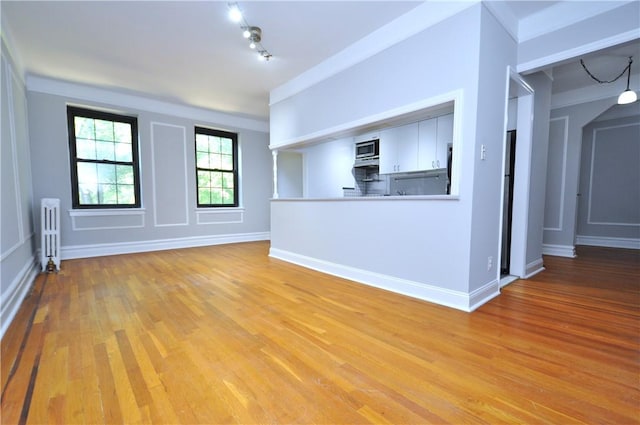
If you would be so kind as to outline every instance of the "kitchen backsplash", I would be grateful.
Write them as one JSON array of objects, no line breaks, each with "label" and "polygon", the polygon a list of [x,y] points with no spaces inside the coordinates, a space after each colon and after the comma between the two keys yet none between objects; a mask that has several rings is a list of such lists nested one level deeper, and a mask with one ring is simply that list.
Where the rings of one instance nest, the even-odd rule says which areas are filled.
[{"label": "kitchen backsplash", "polygon": [[389,179],[390,195],[429,195],[446,194],[447,182],[447,178],[446,169],[443,170],[402,174],[394,174],[388,175]]},{"label": "kitchen backsplash", "polygon": [[434,171],[408,173],[386,174],[379,174],[378,168],[373,167],[371,168],[354,168],[353,172],[355,183],[354,188],[343,188],[343,196],[349,197],[392,196],[404,196],[429,195],[446,194],[447,178],[446,169]]}]

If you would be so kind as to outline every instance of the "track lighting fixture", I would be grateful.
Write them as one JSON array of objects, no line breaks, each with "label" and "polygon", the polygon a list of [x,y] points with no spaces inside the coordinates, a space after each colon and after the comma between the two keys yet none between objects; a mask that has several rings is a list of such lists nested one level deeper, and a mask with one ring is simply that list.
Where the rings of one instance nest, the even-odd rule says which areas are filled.
[{"label": "track lighting fixture", "polygon": [[605,84],[612,83],[616,81],[622,77],[626,71],[627,75],[627,83],[626,90],[619,95],[617,103],[622,105],[623,104],[627,104],[635,102],[637,99],[637,95],[634,90],[630,90],[630,79],[631,65],[633,61],[631,55],[629,58],[628,64],[620,74],[615,78],[611,80],[601,80],[594,76],[587,68],[583,60],[581,58],[580,62],[582,66],[588,75],[594,80],[601,84]]},{"label": "track lighting fixture", "polygon": [[229,17],[232,21],[240,23],[243,37],[249,40],[249,47],[252,49],[257,49],[258,55],[258,59],[262,61],[269,61],[273,56],[261,45],[262,37],[262,31],[260,27],[249,25],[246,20],[238,4],[239,3],[228,3]]}]

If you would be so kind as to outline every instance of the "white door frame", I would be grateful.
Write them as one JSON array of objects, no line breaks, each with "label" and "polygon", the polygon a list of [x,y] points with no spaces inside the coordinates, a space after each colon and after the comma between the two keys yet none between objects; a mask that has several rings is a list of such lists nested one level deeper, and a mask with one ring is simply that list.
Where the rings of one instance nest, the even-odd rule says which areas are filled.
[{"label": "white door frame", "polygon": [[[509,67],[507,81],[508,87],[515,86],[517,93],[511,93],[507,90],[504,137],[505,141],[503,145],[503,175],[505,164],[507,127],[508,101],[509,97],[517,96],[516,150],[515,155],[515,168],[512,218],[511,249],[509,274],[514,276],[525,278],[527,274],[527,267],[526,256],[527,250],[529,207],[533,129],[534,91],[513,68]],[[500,235],[499,258],[501,258],[501,245],[503,228],[500,224]],[[502,193],[504,193],[504,179],[502,179]],[[498,267],[498,280],[500,280],[500,272]],[[503,212],[503,204],[499,210]],[[503,196],[500,203],[504,203]]]}]

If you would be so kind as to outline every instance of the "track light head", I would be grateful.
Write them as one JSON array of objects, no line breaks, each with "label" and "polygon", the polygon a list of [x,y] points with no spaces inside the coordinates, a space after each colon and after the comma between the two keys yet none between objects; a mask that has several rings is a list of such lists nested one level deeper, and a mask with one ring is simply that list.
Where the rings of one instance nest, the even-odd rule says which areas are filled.
[{"label": "track light head", "polygon": [[238,22],[242,21],[243,17],[243,15],[237,3],[228,3],[228,9],[229,7],[228,15],[230,19],[234,22]]}]

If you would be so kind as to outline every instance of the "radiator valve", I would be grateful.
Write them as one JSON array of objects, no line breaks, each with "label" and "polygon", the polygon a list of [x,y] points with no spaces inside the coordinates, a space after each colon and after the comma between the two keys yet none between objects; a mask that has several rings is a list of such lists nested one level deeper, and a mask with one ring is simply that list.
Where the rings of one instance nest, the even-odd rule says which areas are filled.
[{"label": "radiator valve", "polygon": [[56,266],[51,255],[48,257],[49,259],[46,265],[46,271],[47,273],[51,273],[56,271]]}]

